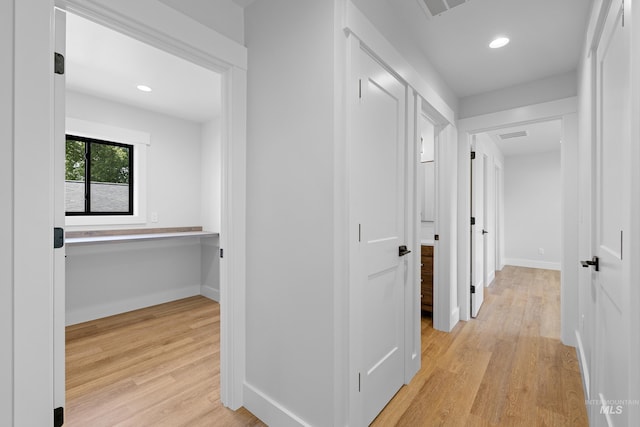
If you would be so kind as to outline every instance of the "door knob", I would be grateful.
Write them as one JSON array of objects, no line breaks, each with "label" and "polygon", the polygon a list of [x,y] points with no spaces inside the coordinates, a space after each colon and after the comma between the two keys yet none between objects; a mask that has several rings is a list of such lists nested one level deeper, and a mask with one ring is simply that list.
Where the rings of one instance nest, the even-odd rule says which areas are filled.
[{"label": "door knob", "polygon": [[399,247],[399,256],[403,256],[407,254],[411,253],[411,250],[408,250],[406,245],[402,245],[400,246]]},{"label": "door knob", "polygon": [[488,231],[487,231],[483,229],[482,231],[482,235],[488,234]]},{"label": "door knob", "polygon": [[593,256],[591,260],[584,261],[580,261],[582,266],[582,267],[587,268],[591,266],[593,266],[595,267],[595,271],[599,271],[599,259],[597,256]]}]

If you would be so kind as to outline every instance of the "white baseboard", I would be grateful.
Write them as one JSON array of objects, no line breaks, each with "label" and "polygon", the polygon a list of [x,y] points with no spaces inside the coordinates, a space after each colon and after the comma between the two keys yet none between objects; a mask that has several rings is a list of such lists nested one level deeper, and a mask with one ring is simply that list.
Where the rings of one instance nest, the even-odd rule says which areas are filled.
[{"label": "white baseboard", "polygon": [[152,294],[134,298],[76,309],[67,310],[66,315],[66,326],[97,319],[155,305],[193,296],[200,295],[200,285],[192,285],[184,288],[159,292]]},{"label": "white baseboard", "polygon": [[487,281],[486,287],[492,286],[491,285],[495,279],[495,271],[491,271],[488,276]]},{"label": "white baseboard", "polygon": [[452,310],[450,317],[449,332],[453,329],[460,319],[460,312],[459,307],[457,307]]},{"label": "white baseboard", "polygon": [[523,259],[505,258],[505,264],[507,265],[523,267],[541,269],[554,270],[561,271],[561,265],[560,263],[541,261]]},{"label": "white baseboard", "polygon": [[590,377],[586,360],[586,356],[585,352],[579,331],[577,329],[575,333],[577,343],[576,350],[583,382],[584,394],[587,401],[590,400]]},{"label": "white baseboard", "polygon": [[219,289],[216,289],[212,287],[202,285],[204,286],[200,286],[200,293],[201,295],[210,299],[217,302],[220,302],[220,293]]},{"label": "white baseboard", "polygon": [[244,382],[243,389],[243,406],[247,409],[262,421],[269,425],[275,426],[290,427],[310,426],[310,425],[277,402],[251,385]]}]

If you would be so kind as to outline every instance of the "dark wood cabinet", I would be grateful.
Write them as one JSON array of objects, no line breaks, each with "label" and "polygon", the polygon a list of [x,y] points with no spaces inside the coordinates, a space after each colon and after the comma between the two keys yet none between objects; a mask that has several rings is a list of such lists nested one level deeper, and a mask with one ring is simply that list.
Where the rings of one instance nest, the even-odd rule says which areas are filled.
[{"label": "dark wood cabinet", "polygon": [[433,276],[434,246],[426,246],[422,245],[421,250],[421,310],[431,313],[433,312]]}]

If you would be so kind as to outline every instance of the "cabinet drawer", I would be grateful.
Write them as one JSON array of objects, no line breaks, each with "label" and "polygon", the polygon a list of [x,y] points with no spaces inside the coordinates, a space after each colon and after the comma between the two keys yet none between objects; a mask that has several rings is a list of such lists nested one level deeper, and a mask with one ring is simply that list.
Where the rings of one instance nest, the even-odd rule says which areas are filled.
[{"label": "cabinet drawer", "polygon": [[433,273],[433,258],[429,258],[423,257],[421,259],[422,266],[421,267],[421,271],[424,273]]},{"label": "cabinet drawer", "polygon": [[432,257],[433,255],[433,246],[426,246],[422,245],[421,248],[421,254],[423,257],[428,256]]}]

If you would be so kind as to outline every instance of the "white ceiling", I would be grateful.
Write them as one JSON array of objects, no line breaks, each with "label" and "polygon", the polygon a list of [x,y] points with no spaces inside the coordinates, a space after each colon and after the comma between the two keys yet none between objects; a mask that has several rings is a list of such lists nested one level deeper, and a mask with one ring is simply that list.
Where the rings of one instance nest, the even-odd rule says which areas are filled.
[{"label": "white ceiling", "polygon": [[[562,128],[562,124],[561,120],[549,121],[494,130],[486,133],[496,144],[505,157],[519,155],[523,155],[544,152],[560,150],[561,146]],[[528,136],[522,137],[518,137],[502,140],[498,135],[526,130]]]},{"label": "white ceiling", "polygon": [[[418,41],[424,53],[459,98],[516,85],[554,75],[576,70],[584,38],[592,0],[469,0],[435,17],[429,17],[421,3],[425,0],[368,0],[370,1],[389,1]],[[488,44],[497,35],[506,35],[512,42],[502,49],[489,49]]]},{"label": "white ceiling", "polygon": [[[67,14],[66,79],[68,89],[85,93],[192,121],[202,123],[220,115],[221,106],[221,79],[219,74],[162,51],[151,46],[72,14]],[[154,90],[149,93],[141,92],[135,87],[140,84],[147,85]]]}]

